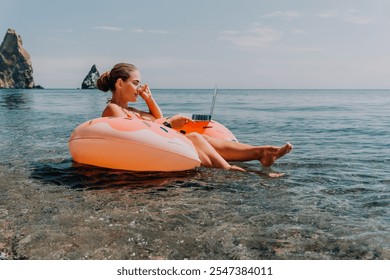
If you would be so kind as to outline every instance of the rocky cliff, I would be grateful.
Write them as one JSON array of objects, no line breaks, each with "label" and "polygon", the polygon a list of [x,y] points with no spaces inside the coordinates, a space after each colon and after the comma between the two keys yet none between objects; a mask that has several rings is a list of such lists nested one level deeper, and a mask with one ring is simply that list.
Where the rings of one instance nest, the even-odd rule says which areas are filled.
[{"label": "rocky cliff", "polygon": [[22,40],[20,36],[12,29],[8,29],[8,30],[0,47],[0,88],[34,88],[35,86],[33,76],[33,71],[30,56],[27,52],[23,47]]},{"label": "rocky cliff", "polygon": [[93,65],[91,69],[87,75],[84,79],[81,86],[82,89],[96,89],[97,87],[96,82],[100,75],[98,69],[97,71],[96,65]]}]

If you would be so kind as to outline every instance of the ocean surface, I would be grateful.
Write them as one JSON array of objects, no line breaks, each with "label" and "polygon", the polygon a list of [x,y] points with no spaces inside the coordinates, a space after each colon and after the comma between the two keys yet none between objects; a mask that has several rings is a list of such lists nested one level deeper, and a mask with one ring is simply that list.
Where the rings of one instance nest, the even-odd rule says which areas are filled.
[{"label": "ocean surface", "polygon": [[[264,168],[256,161],[236,164],[250,171],[246,173],[204,168],[183,172],[166,173],[130,172],[85,166],[72,162],[67,145],[70,134],[77,125],[100,115],[110,95],[96,90],[76,90],[47,89],[43,90],[0,90],[0,259],[390,259],[390,90],[219,90],[213,118],[229,128],[241,142],[257,145],[283,145],[287,142],[294,144],[294,150],[269,168]],[[213,90],[163,89],[151,89],[166,116],[180,113],[209,114]],[[144,102],[140,101],[130,106],[145,108]],[[276,178],[270,175],[283,174]]]}]

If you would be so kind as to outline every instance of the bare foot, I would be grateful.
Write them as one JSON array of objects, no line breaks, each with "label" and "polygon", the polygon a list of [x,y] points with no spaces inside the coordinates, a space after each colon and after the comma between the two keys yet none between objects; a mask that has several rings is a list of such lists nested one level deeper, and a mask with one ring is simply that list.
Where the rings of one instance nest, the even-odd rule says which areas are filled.
[{"label": "bare foot", "polygon": [[277,178],[281,177],[285,175],[284,173],[276,173],[272,172],[274,173],[270,173],[267,175],[271,178]]},{"label": "bare foot", "polygon": [[229,169],[227,170],[239,171],[246,172],[246,170],[240,167],[235,165],[231,165]]},{"label": "bare foot", "polygon": [[287,154],[291,151],[293,147],[291,144],[287,143],[286,145],[282,147],[278,147],[270,146],[266,148],[265,149],[260,159],[261,164],[266,167],[268,167],[272,165],[277,159]]}]

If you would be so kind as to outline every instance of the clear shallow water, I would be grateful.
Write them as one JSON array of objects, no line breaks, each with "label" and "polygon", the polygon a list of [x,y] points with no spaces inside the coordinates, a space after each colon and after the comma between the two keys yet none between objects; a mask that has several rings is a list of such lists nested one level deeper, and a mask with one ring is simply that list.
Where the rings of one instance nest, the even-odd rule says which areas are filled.
[{"label": "clear shallow water", "polygon": [[[264,169],[256,162],[239,164],[251,171],[246,173],[201,168],[193,171],[174,173],[135,173],[82,166],[72,162],[67,149],[67,141],[71,132],[78,124],[100,115],[108,95],[94,90],[0,90],[0,175],[2,179],[0,183],[0,258],[60,259],[184,259],[390,259],[390,253],[390,171],[390,90],[219,90],[214,118],[230,128],[242,143],[281,145],[290,141],[294,146],[293,152],[279,161],[270,169]],[[153,90],[154,95],[166,115],[181,113],[208,114],[213,90]],[[286,174],[278,178],[272,178],[267,175],[276,172]],[[144,108],[141,102],[137,107]]]}]

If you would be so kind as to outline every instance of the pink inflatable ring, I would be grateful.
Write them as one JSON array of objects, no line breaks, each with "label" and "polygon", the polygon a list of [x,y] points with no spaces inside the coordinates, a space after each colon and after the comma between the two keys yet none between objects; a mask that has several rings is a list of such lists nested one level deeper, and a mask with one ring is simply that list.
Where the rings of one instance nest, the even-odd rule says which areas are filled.
[{"label": "pink inflatable ring", "polygon": [[236,137],[225,127],[219,123],[214,121],[198,121],[194,124],[189,124],[185,126],[179,131],[167,127],[161,124],[143,120],[117,117],[103,117],[88,121],[78,126],[72,133],[68,142],[69,150],[72,157],[75,162],[106,168],[136,171],[180,171],[193,169],[200,166],[200,161],[197,153],[192,143],[184,134],[192,132],[196,132],[214,137],[233,141],[237,141]]}]

